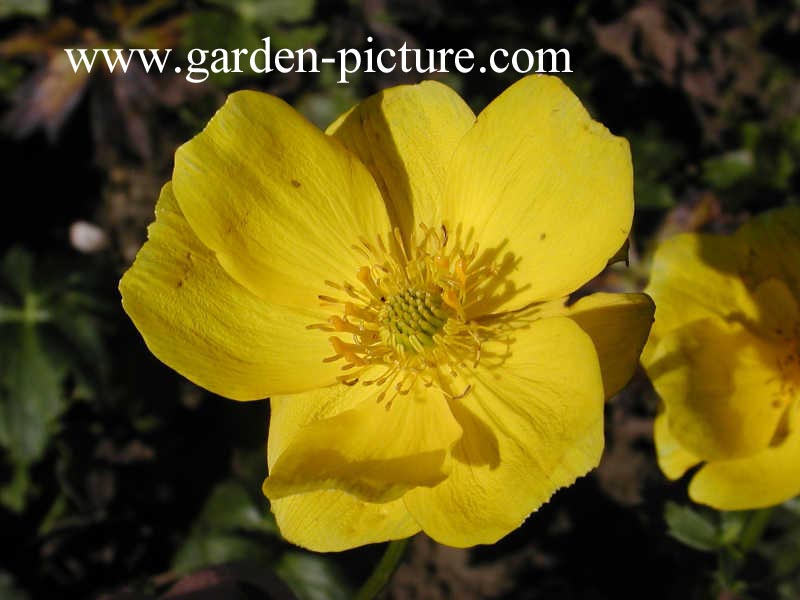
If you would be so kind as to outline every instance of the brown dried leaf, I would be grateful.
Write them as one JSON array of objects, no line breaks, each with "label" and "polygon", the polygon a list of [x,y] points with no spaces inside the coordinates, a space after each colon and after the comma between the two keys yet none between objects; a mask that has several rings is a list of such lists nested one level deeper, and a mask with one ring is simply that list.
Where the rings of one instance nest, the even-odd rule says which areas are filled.
[{"label": "brown dried leaf", "polygon": [[3,126],[17,137],[23,137],[40,128],[44,130],[50,140],[54,140],[65,121],[85,92],[89,77],[85,72],[74,73],[66,53],[51,53],[44,66],[35,71],[33,75],[19,87],[15,94],[13,107],[3,120]]}]

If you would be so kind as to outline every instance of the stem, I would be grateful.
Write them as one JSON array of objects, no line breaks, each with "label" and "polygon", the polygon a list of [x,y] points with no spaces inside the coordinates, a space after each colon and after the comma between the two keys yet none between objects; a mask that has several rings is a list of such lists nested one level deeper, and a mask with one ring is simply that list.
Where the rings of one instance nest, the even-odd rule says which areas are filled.
[{"label": "stem", "polygon": [[391,541],[388,545],[382,557],[370,576],[359,590],[355,597],[355,600],[372,600],[387,585],[395,571],[399,565],[411,538]]},{"label": "stem", "polygon": [[738,547],[744,552],[747,552],[755,547],[760,540],[768,524],[773,511],[773,507],[770,507],[753,511],[750,515],[739,537]]},{"label": "stem", "polygon": [[735,590],[737,586],[737,581],[736,577],[746,558],[747,553],[757,546],[763,535],[768,525],[773,512],[773,506],[762,509],[750,511],[745,518],[746,519],[737,540],[734,545],[727,545],[719,549],[718,558],[718,577],[723,590]]}]

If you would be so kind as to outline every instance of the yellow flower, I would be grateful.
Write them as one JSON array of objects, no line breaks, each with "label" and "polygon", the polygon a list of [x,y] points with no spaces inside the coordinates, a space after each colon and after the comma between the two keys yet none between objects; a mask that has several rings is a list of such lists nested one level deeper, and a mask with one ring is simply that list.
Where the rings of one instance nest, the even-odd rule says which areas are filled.
[{"label": "yellow flower", "polygon": [[577,98],[556,78],[530,76],[513,85],[476,117],[456,93],[435,81],[385,90],[346,113],[323,134],[280,99],[253,92],[234,93],[202,133],[176,151],[173,180],[163,188],[146,244],[121,283],[123,304],[155,356],[210,391],[238,400],[272,397],[267,453],[269,474],[263,486],[284,537],[295,543],[321,552],[405,537],[421,530],[442,543],[457,546],[491,543],[513,530],[556,491],[597,465],[603,447],[603,400],[631,377],[652,319],[652,304],[645,295],[595,294],[565,308],[564,298],[602,270],[628,236],[633,213],[631,160],[627,143],[591,119]]},{"label": "yellow flower", "polygon": [[656,420],[655,435],[659,463],[666,476],[677,479],[693,466],[704,462],[691,481],[688,493],[693,500],[727,511],[771,506],[800,494],[800,322],[797,303],[800,298],[800,208],[787,208],[757,217],[730,236],[686,234],[664,241],[656,251],[648,291],[657,303],[656,322],[641,360],[664,404]]}]

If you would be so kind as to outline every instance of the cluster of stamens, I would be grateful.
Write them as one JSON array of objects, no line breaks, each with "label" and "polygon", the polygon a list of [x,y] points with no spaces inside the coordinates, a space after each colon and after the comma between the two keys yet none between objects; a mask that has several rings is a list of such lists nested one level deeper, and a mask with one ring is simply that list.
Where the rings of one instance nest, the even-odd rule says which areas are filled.
[{"label": "cluster of stamens", "polygon": [[397,228],[388,239],[378,236],[374,242],[363,238],[353,247],[364,257],[365,263],[356,274],[357,283],[325,281],[327,286],[339,292],[340,297],[320,294],[319,299],[336,312],[325,323],[310,325],[311,328],[333,333],[329,339],[335,353],[324,362],[342,361],[340,382],[347,385],[374,385],[381,388],[377,396],[378,401],[387,400],[387,409],[396,396],[407,394],[419,380],[426,386],[436,385],[450,398],[460,397],[470,389],[463,382],[462,371],[468,367],[474,368],[480,360],[482,344],[490,330],[474,318],[468,318],[472,306],[483,299],[482,287],[498,273],[494,263],[477,265],[478,247],[474,244],[467,253],[449,239],[444,226],[439,231],[421,225],[421,239],[406,244]]}]

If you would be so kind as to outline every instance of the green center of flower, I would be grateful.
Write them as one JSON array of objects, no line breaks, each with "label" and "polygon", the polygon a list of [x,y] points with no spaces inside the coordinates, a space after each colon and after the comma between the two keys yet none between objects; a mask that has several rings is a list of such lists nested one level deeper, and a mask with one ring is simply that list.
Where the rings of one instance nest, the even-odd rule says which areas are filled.
[{"label": "green center of flower", "polygon": [[418,353],[434,346],[434,336],[441,332],[448,319],[448,314],[444,308],[441,296],[441,288],[431,291],[414,288],[409,288],[385,298],[385,306],[379,315],[379,321],[382,326],[381,332],[383,340],[394,347],[400,346],[407,351]]},{"label": "green center of flower", "polygon": [[342,361],[340,382],[347,385],[374,385],[379,388],[378,398],[390,405],[394,397],[408,393],[420,377],[427,387],[434,384],[453,399],[465,393],[462,372],[466,368],[474,368],[480,360],[482,343],[489,337],[489,327],[469,315],[484,297],[484,290],[496,283],[498,269],[490,259],[478,260],[478,247],[474,244],[468,252],[449,238],[445,228],[435,229],[420,225],[420,238],[407,243],[396,229],[387,239],[379,236],[374,242],[363,238],[355,248],[365,259],[365,263],[356,274],[354,282],[325,282],[337,295],[320,295],[319,300],[333,311],[327,322],[308,326],[330,333],[329,340],[334,351],[324,362]]}]

